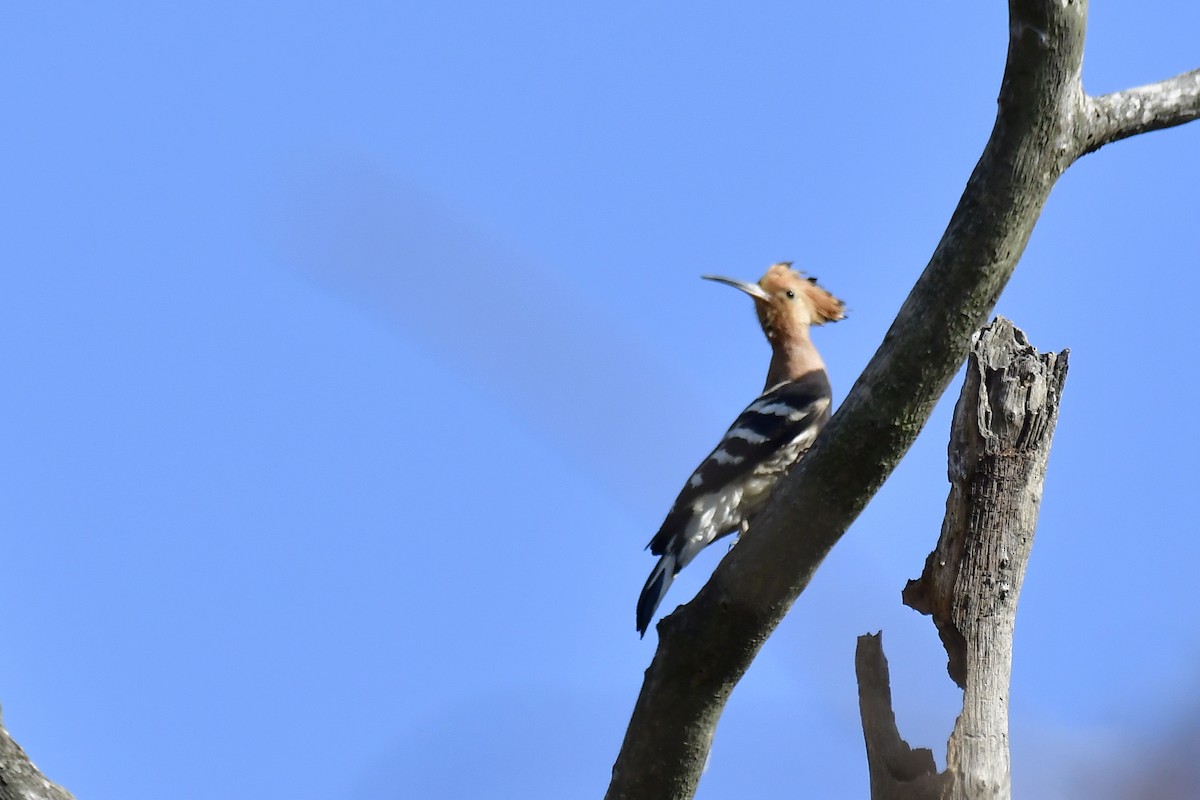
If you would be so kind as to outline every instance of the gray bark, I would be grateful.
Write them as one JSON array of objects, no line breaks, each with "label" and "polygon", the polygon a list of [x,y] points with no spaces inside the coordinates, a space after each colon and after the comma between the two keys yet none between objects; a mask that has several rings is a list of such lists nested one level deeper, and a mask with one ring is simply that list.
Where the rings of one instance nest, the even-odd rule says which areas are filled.
[{"label": "gray bark", "polygon": [[0,721],[0,800],[74,800],[73,796],[63,788],[48,780],[30,760],[23,750],[9,734]]},{"label": "gray bark", "polygon": [[903,593],[905,604],[932,616],[948,655],[948,674],[964,691],[963,706],[948,745],[946,771],[939,775],[907,769],[893,718],[889,729],[879,704],[891,712],[886,663],[878,637],[860,637],[857,657],[860,698],[871,778],[871,800],[1005,800],[1011,796],[1008,736],[1008,702],[1016,608],[1036,528],[1048,458],[1067,370],[1067,352],[1040,355],[1008,320],[1000,319],[982,331],[969,358],[962,392],[956,406],[949,449],[950,492],[940,538],[919,579],[909,582]]},{"label": "gray bark", "polygon": [[1167,128],[1200,118],[1200,70],[1194,70],[1164,81],[1092,98],[1085,98],[1084,115],[1087,121],[1084,127],[1085,144],[1084,153],[1092,152],[1106,144],[1137,134]]},{"label": "gray bark", "polygon": [[932,751],[924,748],[913,749],[901,736],[897,728],[892,702],[888,665],[882,649],[882,633],[859,636],[856,652],[856,674],[858,683],[860,712],[866,745],[872,800],[924,800],[940,797],[946,782],[944,776],[938,773]]},{"label": "gray bark", "polygon": [[761,646],[809,582],[816,569],[907,451],[966,355],[972,333],[984,325],[1024,249],[1053,184],[1072,162],[1102,143],[1200,116],[1200,98],[1183,76],[1139,101],[1155,109],[1153,126],[1132,115],[1095,113],[1097,107],[1125,107],[1120,93],[1092,100],[1083,91],[1080,75],[1087,10],[1086,1],[1011,0],[1008,54],[993,132],[929,264],[905,301],[881,346],[814,447],[781,484],[747,536],[726,557],[694,600],[659,623],[659,647],[645,676],[606,797],[663,800],[693,797],[725,701]]}]

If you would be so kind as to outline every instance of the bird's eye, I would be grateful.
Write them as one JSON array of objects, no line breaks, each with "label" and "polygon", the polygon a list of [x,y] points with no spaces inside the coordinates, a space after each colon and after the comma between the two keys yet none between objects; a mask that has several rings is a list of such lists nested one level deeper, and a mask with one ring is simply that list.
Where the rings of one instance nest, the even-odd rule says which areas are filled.
[{"label": "bird's eye", "polygon": [[795,292],[792,290],[786,290],[785,294],[788,299],[794,299],[795,297]]}]

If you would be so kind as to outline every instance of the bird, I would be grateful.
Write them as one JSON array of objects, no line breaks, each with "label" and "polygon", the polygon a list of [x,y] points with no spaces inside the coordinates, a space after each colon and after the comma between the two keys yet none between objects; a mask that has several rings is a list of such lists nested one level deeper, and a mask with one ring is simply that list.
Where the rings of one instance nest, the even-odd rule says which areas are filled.
[{"label": "bird", "polygon": [[717,445],[690,476],[647,549],[660,558],[646,582],[637,603],[637,630],[642,638],[676,574],[710,543],[736,531],[745,536],[755,515],[765,505],[775,485],[802,457],[831,416],[831,388],[825,365],[810,337],[810,328],[845,318],[845,304],[819,285],[816,280],[792,268],[792,262],[773,263],[756,284],[719,276],[700,276],[739,289],[753,298],[758,320],[772,350],[763,392],[738,416]]}]

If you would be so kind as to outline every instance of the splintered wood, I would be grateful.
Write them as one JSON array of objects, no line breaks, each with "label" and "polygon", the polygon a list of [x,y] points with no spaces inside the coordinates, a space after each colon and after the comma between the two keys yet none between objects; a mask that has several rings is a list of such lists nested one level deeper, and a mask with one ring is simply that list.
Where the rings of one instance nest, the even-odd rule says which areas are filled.
[{"label": "splintered wood", "polygon": [[[1007,319],[999,318],[979,333],[969,357],[963,390],[956,406],[949,448],[950,491],[941,536],[919,579],[910,581],[902,594],[906,605],[932,616],[948,655],[948,673],[964,692],[964,705],[948,745],[946,772],[935,774],[931,757],[914,760],[914,751],[899,737],[892,715],[886,665],[879,637],[860,637],[857,661],[862,715],[871,772],[872,800],[931,798],[1009,798],[1011,794],[1008,737],[1008,699],[1016,608],[1034,536],[1048,457],[1067,369],[1067,352],[1039,354]],[[887,714],[878,708],[885,701]]]}]

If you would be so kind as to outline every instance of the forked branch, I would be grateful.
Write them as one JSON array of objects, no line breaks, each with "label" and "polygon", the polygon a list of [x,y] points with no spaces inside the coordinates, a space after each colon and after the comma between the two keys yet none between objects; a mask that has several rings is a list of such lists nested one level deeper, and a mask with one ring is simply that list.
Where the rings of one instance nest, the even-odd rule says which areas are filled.
[{"label": "forked branch", "polygon": [[[778,487],[746,538],[724,559],[695,600],[659,623],[660,645],[646,674],[606,797],[669,800],[693,797],[724,703],[762,645],[809,582],[816,569],[907,451],[965,356],[973,333],[985,323],[1022,253],[1053,184],[1075,159],[1097,146],[1097,137],[1113,139],[1139,132],[1128,124],[1099,124],[1088,143],[1090,102],[1080,84],[1087,1],[1009,0],[1010,38],[995,127],[938,247],[899,312],[881,346],[812,450]],[[1142,104],[1156,109],[1150,129],[1189,120],[1192,95],[1181,90]],[[1103,108],[1123,105],[1110,99]]]}]

